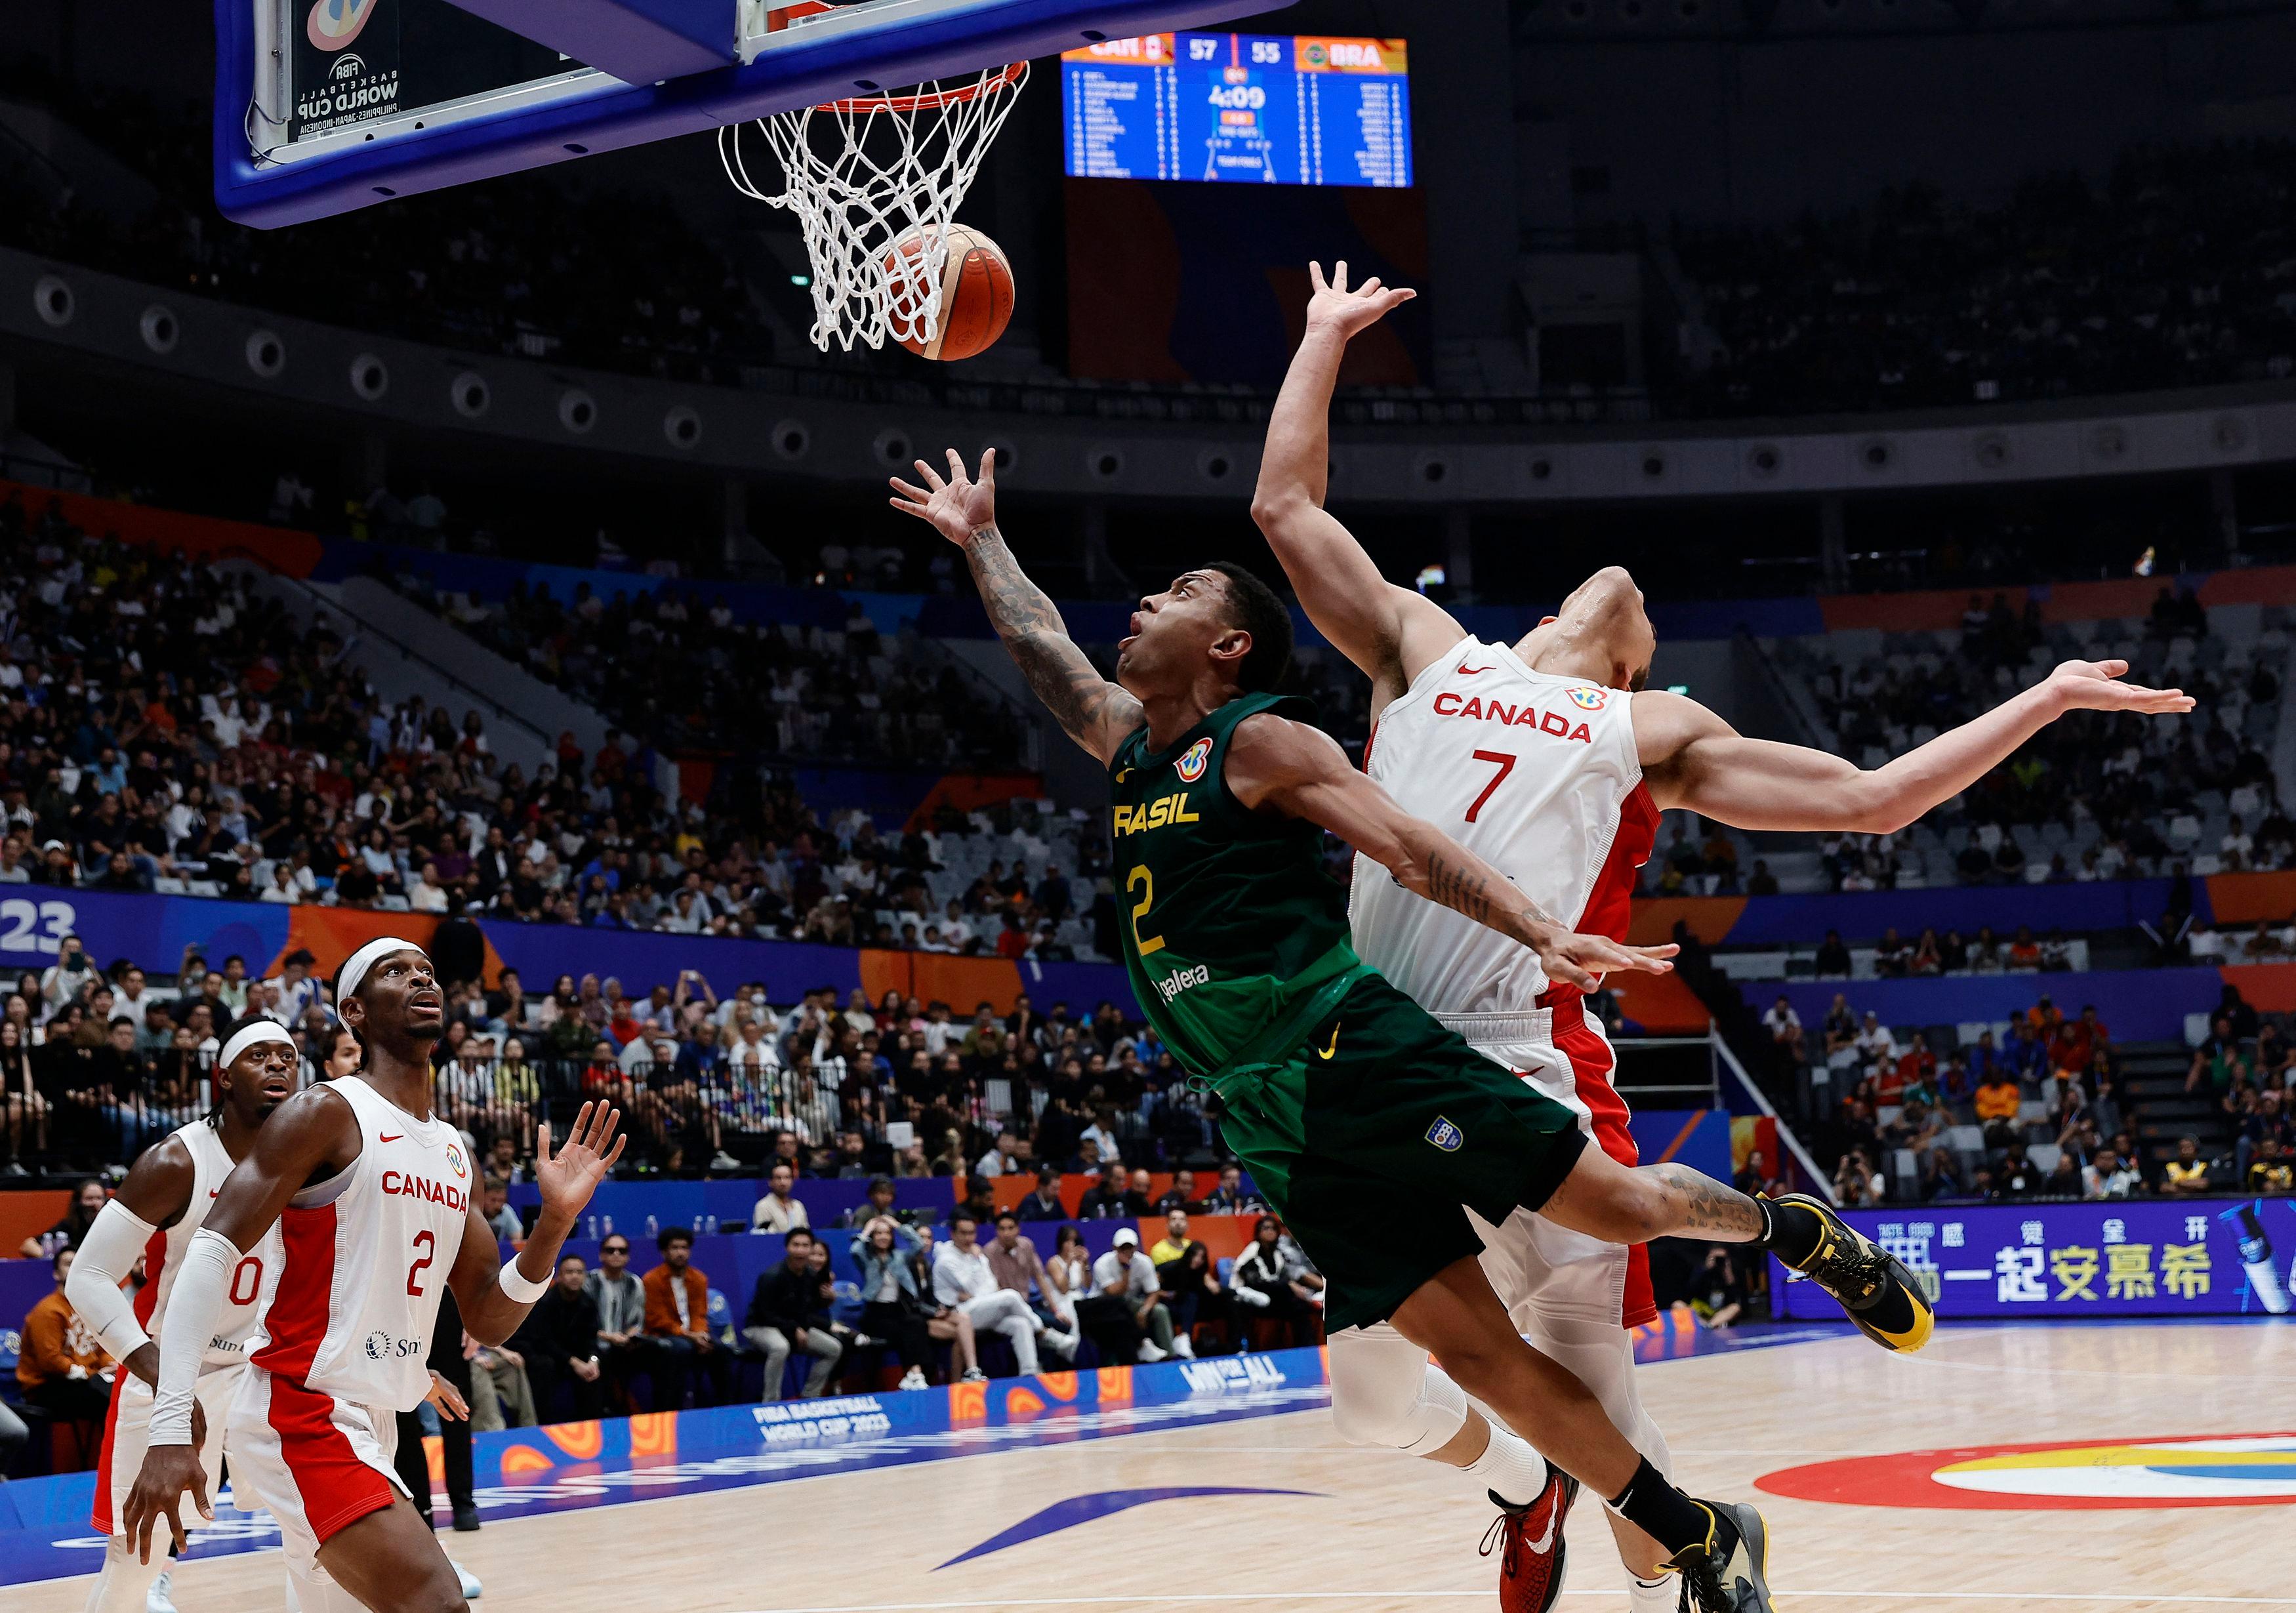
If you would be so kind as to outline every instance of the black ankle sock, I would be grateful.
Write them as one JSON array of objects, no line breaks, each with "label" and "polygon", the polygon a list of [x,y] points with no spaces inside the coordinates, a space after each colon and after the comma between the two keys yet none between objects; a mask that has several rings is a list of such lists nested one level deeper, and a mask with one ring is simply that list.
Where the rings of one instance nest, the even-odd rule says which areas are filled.
[{"label": "black ankle sock", "polygon": [[1786,1265],[1798,1267],[1815,1255],[1824,1234],[1824,1223],[1816,1212],[1804,1206],[1759,1199],[1755,1201],[1764,1216],[1765,1232],[1758,1242],[1778,1255]]},{"label": "black ankle sock", "polygon": [[1726,1529],[1728,1521],[1672,1486],[1645,1457],[1625,1490],[1608,1502],[1612,1509],[1661,1543],[1670,1557],[1693,1545],[1704,1545],[1710,1528],[1718,1524]]}]

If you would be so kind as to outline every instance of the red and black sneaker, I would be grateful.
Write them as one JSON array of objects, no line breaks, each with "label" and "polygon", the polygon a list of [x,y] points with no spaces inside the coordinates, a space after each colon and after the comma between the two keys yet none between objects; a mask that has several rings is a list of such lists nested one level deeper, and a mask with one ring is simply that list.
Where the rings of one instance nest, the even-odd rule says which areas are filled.
[{"label": "red and black sneaker", "polygon": [[1565,1565],[1564,1520],[1580,1488],[1578,1481],[1551,1466],[1548,1483],[1532,1503],[1522,1508],[1509,1504],[1494,1493],[1488,1493],[1502,1512],[1485,1535],[1480,1550],[1486,1558],[1496,1548],[1501,1553],[1500,1613],[1549,1613],[1560,1598]]}]

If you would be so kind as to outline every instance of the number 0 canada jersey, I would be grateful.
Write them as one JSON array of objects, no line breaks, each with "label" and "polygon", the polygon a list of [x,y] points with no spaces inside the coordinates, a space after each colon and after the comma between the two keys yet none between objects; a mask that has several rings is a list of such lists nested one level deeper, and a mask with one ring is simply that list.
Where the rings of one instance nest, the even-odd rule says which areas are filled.
[{"label": "number 0 canada jersey", "polygon": [[[1659,816],[1643,781],[1628,692],[1531,670],[1509,647],[1467,637],[1431,665],[1380,716],[1367,749],[1365,770],[1409,811],[1430,821],[1497,868],[1550,914],[1582,932],[1625,939],[1636,870],[1649,859]],[[1378,864],[1357,856],[1349,909],[1355,945],[1364,960],[1424,1008],[1439,1015],[1525,1012],[1549,989],[1536,954],[1454,911],[1406,892]]]},{"label": "number 0 canada jersey", "polygon": [[1358,962],[1349,946],[1345,893],[1322,869],[1323,831],[1304,820],[1253,812],[1235,798],[1224,779],[1228,749],[1236,725],[1262,711],[1308,721],[1314,712],[1305,700],[1256,693],[1218,708],[1165,751],[1151,751],[1144,725],[1123,742],[1111,766],[1112,874],[1117,883],[1127,974],[1145,1016],[1185,1069],[1207,1076],[1235,1061],[1283,1018],[1293,1003]]},{"label": "number 0 canada jersey", "polygon": [[455,1260],[468,1221],[472,1165],[455,1128],[440,1118],[417,1119],[387,1101],[359,1077],[345,1077],[330,1085],[353,1109],[362,1137],[359,1156],[347,1170],[296,1195],[280,1220],[282,1255],[275,1271],[267,1271],[254,1364],[341,1400],[393,1412],[413,1410],[429,1390],[428,1357],[443,1284]]},{"label": "number 0 canada jersey", "polygon": [[[155,1231],[144,1251],[146,1281],[135,1293],[133,1309],[139,1324],[153,1338],[160,1337],[168,1303],[184,1254],[234,1166],[216,1128],[201,1119],[179,1128],[172,1136],[188,1150],[193,1167],[193,1181],[184,1212],[172,1225]],[[202,1371],[245,1363],[257,1327],[262,1284],[280,1262],[280,1239],[275,1227],[234,1264],[227,1284],[226,1306],[211,1335],[202,1364]]]}]

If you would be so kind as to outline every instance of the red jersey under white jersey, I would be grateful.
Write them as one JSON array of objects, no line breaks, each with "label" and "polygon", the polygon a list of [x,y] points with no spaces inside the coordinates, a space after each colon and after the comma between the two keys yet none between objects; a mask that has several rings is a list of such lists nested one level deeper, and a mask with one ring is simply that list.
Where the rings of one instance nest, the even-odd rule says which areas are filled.
[{"label": "red jersey under white jersey", "polygon": [[[234,1166],[216,1128],[201,1119],[179,1128],[172,1134],[189,1152],[194,1173],[187,1207],[173,1225],[155,1230],[143,1252],[145,1280],[133,1300],[133,1314],[147,1335],[158,1339],[184,1255]],[[245,1363],[257,1323],[258,1298],[267,1272],[277,1265],[280,1244],[275,1230],[234,1265],[227,1288],[226,1307],[210,1338],[201,1371]]]},{"label": "red jersey under white jersey", "polygon": [[266,1275],[253,1363],[316,1391],[361,1405],[398,1412],[414,1410],[430,1388],[428,1359],[443,1284],[455,1259],[468,1222],[472,1166],[455,1127],[437,1116],[419,1120],[390,1102],[355,1075],[329,1084],[355,1111],[361,1134],[360,1155],[344,1172],[296,1195],[280,1220],[283,1258]]}]

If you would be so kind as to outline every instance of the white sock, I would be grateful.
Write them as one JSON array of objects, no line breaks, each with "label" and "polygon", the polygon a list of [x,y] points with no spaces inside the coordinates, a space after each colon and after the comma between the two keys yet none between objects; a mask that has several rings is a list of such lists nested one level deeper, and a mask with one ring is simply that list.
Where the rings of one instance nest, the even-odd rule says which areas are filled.
[{"label": "white sock", "polygon": [[1637,1576],[1631,1576],[1628,1599],[1630,1613],[1674,1613],[1680,1592],[1679,1583],[1670,1578],[1645,1580]]},{"label": "white sock", "polygon": [[1549,1468],[1544,1458],[1520,1436],[1494,1421],[1490,1423],[1490,1440],[1482,1456],[1462,1470],[1472,1479],[1512,1506],[1527,1506],[1535,1502],[1548,1483]]}]

